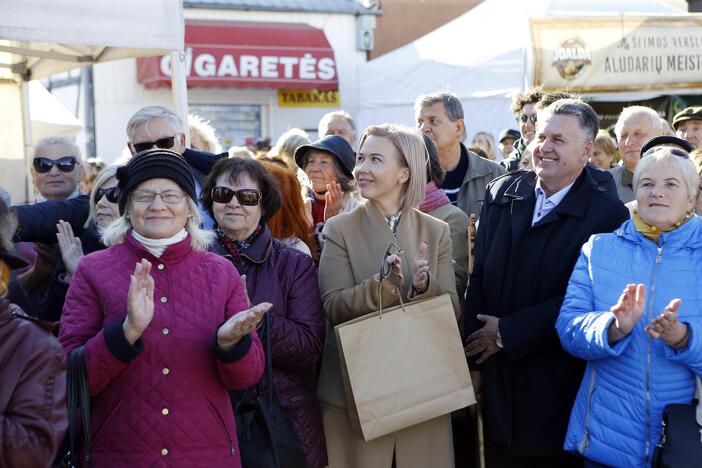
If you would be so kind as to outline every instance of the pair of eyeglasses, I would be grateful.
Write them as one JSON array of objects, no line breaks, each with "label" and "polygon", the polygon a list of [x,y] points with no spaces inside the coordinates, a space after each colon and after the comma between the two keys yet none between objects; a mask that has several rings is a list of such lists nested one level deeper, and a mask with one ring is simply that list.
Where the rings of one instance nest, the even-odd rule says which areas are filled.
[{"label": "pair of eyeglasses", "polygon": [[155,146],[161,149],[172,149],[175,143],[175,139],[177,135],[173,135],[175,136],[165,137],[155,141],[149,142],[133,143],[132,145],[137,152],[141,152],[152,148]]},{"label": "pair of eyeglasses", "polygon": [[260,191],[253,189],[248,189],[234,190],[221,186],[214,186],[211,191],[211,197],[214,202],[226,204],[230,202],[235,196],[240,205],[250,206],[254,206],[258,205],[262,197],[262,195]]},{"label": "pair of eyeglasses", "polygon": [[670,146],[657,146],[651,148],[644,152],[641,158],[652,155],[660,151],[667,151],[678,157],[684,158],[685,159],[689,159],[689,153],[679,148]]},{"label": "pair of eyeglasses", "polygon": [[37,173],[48,173],[52,168],[55,165],[60,172],[67,173],[72,172],[75,168],[77,161],[74,156],[65,156],[55,160],[42,157],[37,157],[33,159],[33,166]]},{"label": "pair of eyeglasses", "polygon": [[533,124],[537,124],[537,114],[528,115],[524,114],[521,114],[518,118],[519,122],[525,123],[529,121]]},{"label": "pair of eyeglasses", "polygon": [[119,187],[113,187],[105,189],[100,188],[95,191],[95,203],[99,202],[103,197],[106,197],[107,201],[111,203],[117,203],[119,199]]},{"label": "pair of eyeglasses", "polygon": [[384,254],[382,259],[380,275],[381,275],[381,278],[387,278],[390,273],[392,268],[392,264],[391,264],[386,261],[389,256],[398,252],[398,248],[395,242],[391,242]]},{"label": "pair of eyeglasses", "polygon": [[158,195],[165,204],[179,204],[183,199],[185,195],[183,192],[182,192],[172,190],[161,192],[141,191],[133,191],[130,197],[135,203],[151,204],[155,199]]}]

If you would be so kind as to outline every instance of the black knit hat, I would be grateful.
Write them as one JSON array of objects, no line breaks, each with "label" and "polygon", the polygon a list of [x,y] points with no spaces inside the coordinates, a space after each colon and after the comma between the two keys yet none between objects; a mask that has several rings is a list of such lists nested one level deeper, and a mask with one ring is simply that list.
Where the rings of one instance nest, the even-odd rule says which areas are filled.
[{"label": "black knit hat", "polygon": [[119,168],[116,172],[116,177],[118,181],[119,195],[119,211],[122,216],[125,212],[128,196],[133,191],[142,183],[148,180],[156,178],[164,178],[172,180],[179,185],[188,196],[193,200],[197,199],[194,176],[189,166],[180,154],[167,149],[149,149],[134,155],[126,165]]}]

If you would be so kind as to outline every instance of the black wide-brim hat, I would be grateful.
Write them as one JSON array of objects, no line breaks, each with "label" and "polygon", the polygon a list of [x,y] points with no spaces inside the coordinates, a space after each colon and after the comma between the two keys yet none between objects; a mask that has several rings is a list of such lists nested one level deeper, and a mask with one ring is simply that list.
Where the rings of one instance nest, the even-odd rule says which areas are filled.
[{"label": "black wide-brim hat", "polygon": [[652,138],[645,142],[640,151],[640,156],[642,156],[650,149],[654,147],[661,146],[665,146],[674,145],[680,148],[689,153],[695,149],[688,141],[678,137],[670,135],[661,135]]},{"label": "black wide-brim hat", "polygon": [[10,268],[10,269],[15,270],[27,267],[29,265],[27,261],[20,257],[8,252],[4,249],[0,249],[0,261],[4,261]]},{"label": "black wide-brim hat", "polygon": [[298,147],[295,152],[295,161],[298,166],[304,170],[303,163],[305,156],[309,150],[314,150],[321,151],[330,154],[336,159],[345,175],[353,179],[353,170],[355,163],[355,154],[351,146],[346,139],[337,135],[330,135],[312,143]]}]

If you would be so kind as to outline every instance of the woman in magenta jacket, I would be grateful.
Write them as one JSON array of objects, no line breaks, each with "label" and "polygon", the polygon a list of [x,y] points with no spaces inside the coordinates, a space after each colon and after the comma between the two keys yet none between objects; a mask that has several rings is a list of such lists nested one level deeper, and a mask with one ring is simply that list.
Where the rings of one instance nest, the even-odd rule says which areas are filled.
[{"label": "woman in magenta jacket", "polygon": [[120,217],[104,231],[103,240],[108,249],[88,255],[80,261],[68,292],[61,321],[60,340],[68,354],[78,346],[84,346],[91,399],[91,421],[92,467],[140,466],[240,466],[234,418],[227,390],[252,386],[260,379],[264,364],[261,343],[253,331],[270,304],[249,307],[243,282],[230,262],[205,250],[212,236],[201,230],[193,176],[187,164],[177,153],[158,149],[139,153],[117,172],[120,190],[119,207]]}]

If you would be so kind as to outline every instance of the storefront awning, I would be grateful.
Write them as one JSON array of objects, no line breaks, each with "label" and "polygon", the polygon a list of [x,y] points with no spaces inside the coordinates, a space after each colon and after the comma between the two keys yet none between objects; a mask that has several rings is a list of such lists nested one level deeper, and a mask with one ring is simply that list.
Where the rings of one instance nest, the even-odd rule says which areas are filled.
[{"label": "storefront awning", "polygon": [[[303,24],[274,23],[255,23],[186,21],[185,32],[187,83],[189,88],[197,87],[299,89],[311,89],[328,90],[338,89],[338,78],[334,53],[323,31]],[[137,80],[148,89],[170,86],[170,56],[137,59]]]}]

